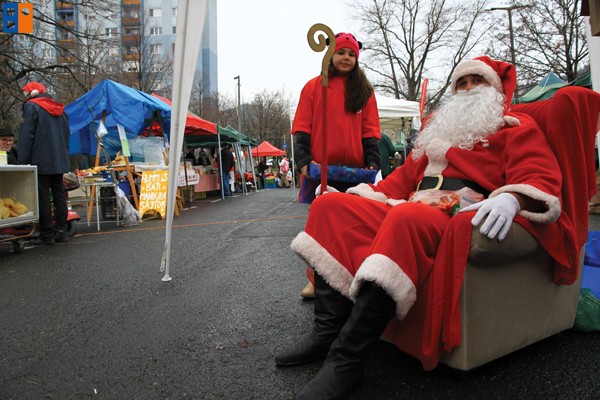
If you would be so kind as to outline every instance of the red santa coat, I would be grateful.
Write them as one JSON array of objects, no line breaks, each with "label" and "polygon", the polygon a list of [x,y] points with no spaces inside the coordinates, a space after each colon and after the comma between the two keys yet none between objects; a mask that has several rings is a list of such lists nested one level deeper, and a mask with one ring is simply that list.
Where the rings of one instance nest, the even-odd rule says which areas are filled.
[{"label": "red santa coat", "polygon": [[460,343],[459,295],[470,242],[472,212],[462,213],[452,217],[435,208],[420,203],[404,203],[393,206],[401,199],[408,199],[427,171],[442,169],[444,177],[474,181],[491,192],[490,197],[506,192],[517,192],[545,203],[548,209],[540,214],[522,210],[514,221],[522,224],[543,243],[546,236],[558,231],[557,224],[552,224],[560,214],[561,173],[555,156],[537,125],[527,115],[517,115],[522,126],[514,127],[506,126],[469,150],[460,149],[441,142],[417,161],[412,158],[376,186],[362,184],[343,193],[331,193],[320,197],[312,204],[305,230],[292,241],[292,249],[320,273],[329,284],[349,298],[355,298],[364,281],[375,281],[396,301],[396,316],[416,328],[406,330],[408,337],[403,338],[419,348],[415,353],[421,360],[425,369],[433,369],[437,364],[442,349],[449,351]]},{"label": "red santa coat", "polygon": [[327,133],[322,125],[323,101],[322,80],[321,76],[311,79],[303,88],[292,126],[292,133],[301,131],[311,135],[311,154],[314,161],[320,163],[322,159],[322,144],[325,132],[327,136],[327,160],[330,165],[339,164],[354,167],[364,167],[364,154],[362,144],[362,139],[369,138],[380,138],[379,116],[375,97],[373,93],[364,107],[359,113],[347,112],[345,108],[345,88],[347,77],[338,75],[328,79],[327,94],[327,118],[328,128]]}]

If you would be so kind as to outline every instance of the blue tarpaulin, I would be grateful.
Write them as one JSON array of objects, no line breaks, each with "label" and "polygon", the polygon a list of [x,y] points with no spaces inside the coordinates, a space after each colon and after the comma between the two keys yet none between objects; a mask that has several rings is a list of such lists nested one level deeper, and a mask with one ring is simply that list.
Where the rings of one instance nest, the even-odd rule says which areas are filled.
[{"label": "blue tarpaulin", "polygon": [[588,234],[588,238],[585,247],[584,266],[582,280],[582,288],[590,288],[596,297],[600,298],[600,231],[590,231]]},{"label": "blue tarpaulin", "polygon": [[112,157],[120,148],[120,142],[117,127],[117,122],[124,127],[128,140],[134,139],[145,132],[152,120],[161,121],[167,136],[170,125],[171,107],[155,97],[111,80],[105,79],[85,94],[70,104],[66,106],[65,110],[69,118],[69,123],[71,132],[70,149],[71,154],[96,155],[98,143],[96,136],[96,130],[105,112],[106,116],[104,123],[109,133],[103,139],[103,143],[108,152]]}]

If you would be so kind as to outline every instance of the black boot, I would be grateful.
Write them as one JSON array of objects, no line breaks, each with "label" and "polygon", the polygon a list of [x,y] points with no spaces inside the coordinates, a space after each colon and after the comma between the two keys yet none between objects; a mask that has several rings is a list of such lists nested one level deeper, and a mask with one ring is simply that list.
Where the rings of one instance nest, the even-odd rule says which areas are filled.
[{"label": "black boot", "polygon": [[349,318],[331,347],[326,359],[318,373],[296,396],[295,400],[326,400],[345,399],[352,390],[361,384],[365,377],[363,363],[367,358],[371,348],[381,335],[386,327],[390,319],[395,313],[396,306],[394,300],[380,287],[367,281],[358,296]]},{"label": "black boot", "polygon": [[321,276],[316,273],[314,274],[315,296],[314,303],[315,325],[310,335],[298,343],[287,349],[275,357],[276,363],[280,366],[293,366],[324,359],[327,355],[331,345],[338,335],[349,315],[353,305],[352,301],[347,298],[327,284]]}]

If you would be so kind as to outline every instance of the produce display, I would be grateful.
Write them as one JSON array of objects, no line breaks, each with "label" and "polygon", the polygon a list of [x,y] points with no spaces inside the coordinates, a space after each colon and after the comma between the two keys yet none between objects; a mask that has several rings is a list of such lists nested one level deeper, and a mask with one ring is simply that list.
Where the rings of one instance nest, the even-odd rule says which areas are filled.
[{"label": "produce display", "polygon": [[6,197],[0,198],[0,219],[7,219],[13,217],[17,217],[26,213],[29,212],[29,208],[11,196]]}]

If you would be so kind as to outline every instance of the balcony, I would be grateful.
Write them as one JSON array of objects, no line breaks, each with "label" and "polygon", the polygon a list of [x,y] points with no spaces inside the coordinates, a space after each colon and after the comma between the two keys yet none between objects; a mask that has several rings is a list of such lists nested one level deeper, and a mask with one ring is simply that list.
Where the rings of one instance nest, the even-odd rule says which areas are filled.
[{"label": "balcony", "polygon": [[58,12],[58,10],[65,11],[74,11],[74,4],[72,3],[68,3],[60,1],[56,1],[55,3],[55,7]]},{"label": "balcony", "polygon": [[138,17],[123,17],[122,20],[122,25],[125,26],[135,26],[139,27],[141,24],[141,19]]},{"label": "balcony", "polygon": [[140,59],[140,55],[138,54],[123,54],[123,55],[122,59],[125,61],[139,61]]},{"label": "balcony", "polygon": [[123,35],[122,38],[122,43],[126,45],[139,45],[141,42],[141,37],[138,35]]},{"label": "balcony", "polygon": [[131,6],[135,5],[140,6],[141,4],[141,0],[122,0],[122,6]]}]

